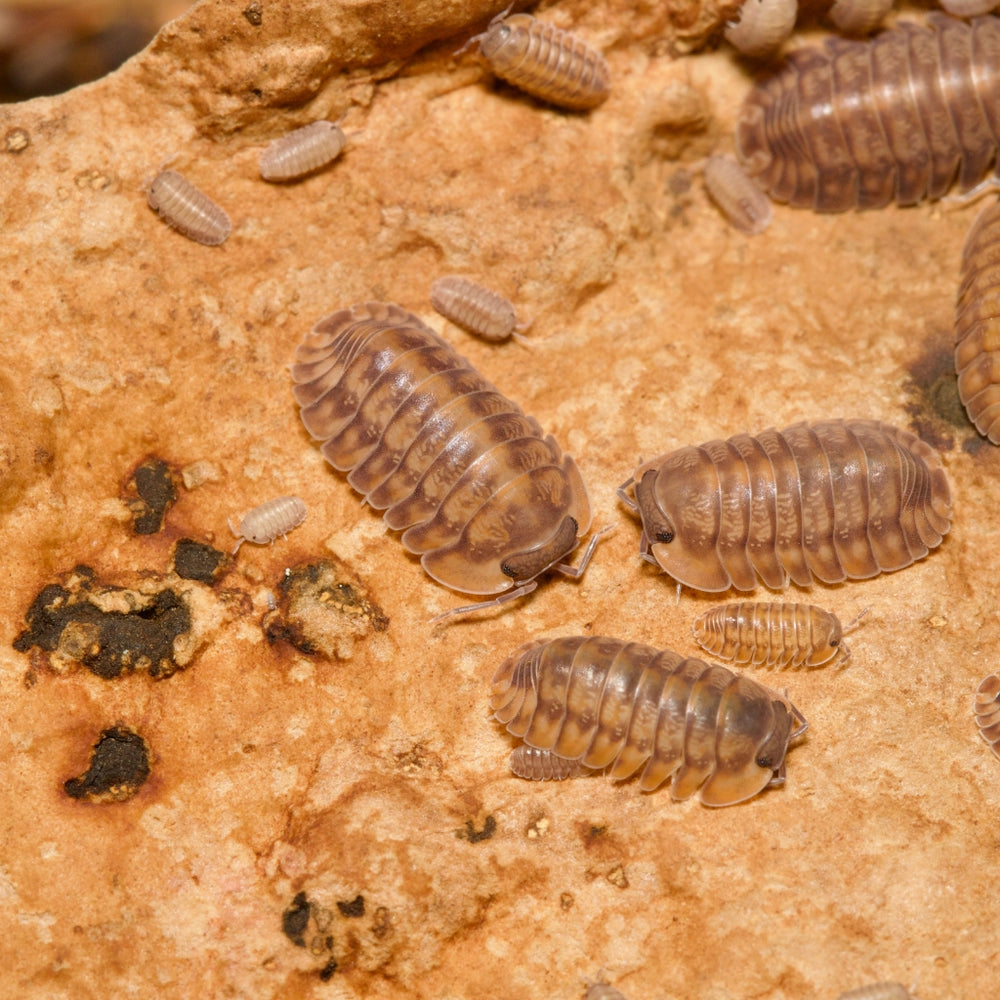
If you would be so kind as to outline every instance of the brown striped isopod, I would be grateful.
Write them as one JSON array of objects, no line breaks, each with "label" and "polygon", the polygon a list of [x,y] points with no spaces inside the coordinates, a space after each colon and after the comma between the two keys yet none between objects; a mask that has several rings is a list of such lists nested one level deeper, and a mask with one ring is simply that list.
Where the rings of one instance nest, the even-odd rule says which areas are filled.
[{"label": "brown striped isopod", "polygon": [[728,23],[724,32],[725,37],[741,54],[753,58],[766,58],[774,54],[791,34],[795,25],[798,8],[798,0],[746,0],[739,9],[737,21]]},{"label": "brown striped isopod", "polygon": [[712,608],[697,619],[693,626],[693,634],[696,641],[705,651],[721,659],[739,664],[765,665],[779,667],[817,667],[832,662],[839,653],[841,665],[851,657],[849,647],[842,641],[844,633],[852,630],[869,609],[865,609],[844,628],[835,614],[811,604],[767,602],[739,602]]},{"label": "brown striped isopod", "polygon": [[838,1000],[916,1000],[902,984],[895,982],[876,982],[850,990],[839,995]]},{"label": "brown striped isopod", "polygon": [[231,222],[223,209],[176,171],[167,169],[160,172],[151,183],[147,192],[147,202],[168,224],[193,241],[206,245],[219,245],[225,241],[231,232]]},{"label": "brown striped isopod", "polygon": [[837,29],[844,34],[861,36],[869,34],[879,26],[892,8],[894,0],[835,0],[829,12],[829,17]]},{"label": "brown striped isopod", "polygon": [[773,212],[772,202],[734,157],[726,155],[712,155],[705,161],[703,172],[705,187],[710,197],[734,227],[749,234],[757,234],[766,230],[772,220]]},{"label": "brown striped isopod", "polygon": [[233,552],[234,555],[245,541],[260,545],[269,544],[298,526],[305,520],[307,513],[306,505],[300,498],[293,496],[284,496],[267,501],[248,512],[242,519],[238,530],[230,523],[230,529],[239,539]]},{"label": "brown striped isopod", "polygon": [[650,792],[672,777],[671,797],[678,802],[697,792],[705,805],[722,806],[744,801],[769,786],[783,784],[785,755],[789,742],[807,729],[805,719],[786,698],[752,680],[722,667],[671,652],[608,637],[566,637],[549,640],[536,640],[523,645],[503,662],[493,677],[490,704],[496,719],[528,746],[593,770],[606,770],[612,779],[626,779],[642,769],[638,787]]},{"label": "brown striped isopod", "polygon": [[[619,491],[620,498],[643,520],[640,554],[684,585],[707,592],[755,589],[758,577],[768,588],[783,589],[790,580],[799,586],[866,578],[910,565],[936,547],[950,528],[951,505],[949,484],[937,452],[913,434],[873,420],[834,420],[796,424],[780,432],[772,428],[754,436],[746,434],[679,449],[643,463]],[[634,486],[634,500],[625,490]]]},{"label": "brown striped isopod", "polygon": [[447,275],[434,282],[430,294],[431,303],[437,312],[457,325],[489,342],[501,342],[513,336],[519,340],[524,340],[517,331],[526,327],[518,323],[514,305],[498,294],[466,278],[455,275]]},{"label": "brown striped isopod", "polygon": [[1000,676],[992,674],[982,680],[977,690],[974,706],[974,714],[981,737],[988,743],[996,756],[1000,757]]},{"label": "brown striped isopod", "polygon": [[[537,577],[551,568],[576,578],[584,571],[598,538],[593,537],[578,568],[563,563],[591,524],[590,500],[575,463],[537,424],[415,316],[394,304],[369,302],[341,310],[319,321],[298,348],[292,374],[303,423],[313,437],[323,441],[322,453],[377,510],[384,510],[387,527],[404,532],[401,541],[408,551],[421,554],[421,566],[434,580],[459,592],[510,599],[534,590]],[[490,601],[449,612],[455,614],[495,603]]]},{"label": "brown striped isopod", "polygon": [[319,120],[294,130],[270,143],[259,157],[259,172],[264,181],[281,182],[295,180],[316,171],[334,161],[343,150],[346,143],[345,135],[337,124],[324,120]]},{"label": "brown striped isopod", "polygon": [[977,430],[994,444],[1000,444],[1000,293],[1000,200],[982,210],[970,230],[963,249],[960,287],[957,298],[955,326],[955,361],[960,399]]},{"label": "brown striped isopod", "polygon": [[790,52],[782,68],[753,87],[741,111],[736,130],[737,154],[748,170],[776,201],[827,212],[883,207],[894,200],[903,206],[941,197],[957,178],[964,192],[976,184],[994,164],[1000,135],[1000,19],[990,16],[965,23],[934,11],[928,17],[929,29],[905,22],[866,41],[829,38],[823,48],[809,47]]},{"label": "brown striped isopod", "polygon": [[485,32],[470,39],[463,49],[479,41],[480,53],[488,63],[493,73],[529,94],[549,103],[572,110],[590,110],[603,103],[610,93],[610,72],[603,56],[570,33],[523,13],[507,17],[509,7],[490,21]]}]

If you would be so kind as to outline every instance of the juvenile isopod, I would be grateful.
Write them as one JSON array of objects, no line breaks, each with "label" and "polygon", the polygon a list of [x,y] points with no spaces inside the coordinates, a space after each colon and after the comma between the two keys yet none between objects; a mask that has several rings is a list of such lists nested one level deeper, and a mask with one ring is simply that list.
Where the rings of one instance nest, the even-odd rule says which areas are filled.
[{"label": "juvenile isopod", "polygon": [[610,93],[610,73],[604,57],[570,33],[525,14],[516,14],[507,18],[509,7],[490,22],[485,32],[470,39],[462,51],[478,41],[480,51],[493,73],[529,94],[549,103],[572,110],[590,110],[603,103]]},{"label": "juvenile isopod", "polygon": [[579,775],[584,770],[578,762],[557,756],[550,750],[542,750],[522,744],[512,751],[509,762],[511,771],[517,776],[525,779],[539,781],[558,781]]},{"label": "juvenile isopod", "polygon": [[218,245],[224,242],[231,232],[231,223],[225,211],[176,171],[167,169],[160,172],[151,183],[147,193],[148,204],[171,226],[190,239],[205,245]]},{"label": "juvenile isopod", "polygon": [[[320,320],[297,349],[292,375],[304,425],[313,437],[324,442],[321,453],[376,510],[384,510],[387,527],[404,532],[401,540],[407,551],[420,554],[422,567],[436,581],[459,592],[509,600],[535,589],[537,577],[551,569],[576,577],[583,573],[599,536],[593,536],[578,568],[564,563],[592,522],[589,499],[575,462],[537,424],[415,316],[394,304],[369,302],[341,310]],[[487,601],[447,613],[464,613],[496,602]]]},{"label": "juvenile isopod", "polygon": [[626,996],[614,987],[606,983],[600,982],[593,982],[588,985],[586,992],[584,996],[584,1000],[626,1000]]},{"label": "juvenile isopod", "polygon": [[[772,428],[754,436],[746,434],[676,450],[643,463],[619,491],[619,496],[643,521],[640,554],[686,586],[708,592],[755,589],[758,577],[768,588],[783,589],[790,580],[799,586],[866,578],[910,565],[941,543],[951,524],[950,488],[938,452],[911,433],[873,420],[835,420],[812,423],[801,422],[779,432]],[[625,490],[634,485],[634,500]]]},{"label": "juvenile isopod", "polygon": [[774,200],[826,212],[883,207],[894,200],[903,206],[943,196],[957,178],[964,192],[976,184],[994,164],[1000,130],[1000,18],[984,17],[965,23],[933,11],[928,17],[929,29],[905,22],[864,42],[829,38],[823,48],[807,47],[790,52],[783,67],[750,90],[737,123],[737,156]]},{"label": "juvenile isopod", "polygon": [[753,58],[766,58],[774,54],[791,34],[795,25],[798,7],[798,0],[745,0],[739,11],[737,21],[728,23],[724,33],[726,38],[741,54]]},{"label": "juvenile isopod", "polygon": [[513,336],[522,341],[517,331],[525,327],[518,324],[514,305],[498,294],[468,279],[455,275],[447,275],[434,282],[430,295],[431,302],[436,311],[457,325],[489,342],[501,342]]},{"label": "juvenile isopod", "polygon": [[853,989],[839,995],[838,1000],[916,1000],[902,984],[894,982],[877,982]]},{"label": "juvenile isopod", "polygon": [[713,155],[706,160],[703,170],[704,181],[708,194],[733,226],[748,234],[756,234],[764,231],[772,221],[773,210],[771,201],[734,157],[726,155]]},{"label": "juvenile isopod", "polygon": [[844,633],[853,629],[868,609],[863,610],[845,629],[836,615],[814,605],[797,603],[738,602],[713,608],[698,618],[693,626],[693,635],[698,644],[707,652],[721,659],[736,663],[782,667],[817,667],[832,662],[839,653],[841,665],[851,656],[849,648],[843,641]]},{"label": "juvenile isopod", "polygon": [[807,729],[805,719],[784,696],[724,667],[639,644],[606,637],[569,637],[531,641],[518,649],[501,664],[493,678],[490,705],[496,719],[527,746],[580,765],[584,769],[605,771],[614,779],[625,779],[640,771],[639,789],[650,792],[672,777],[671,797],[678,802],[699,791],[700,801],[709,806],[731,805],[751,798],[766,787],[783,784],[785,755],[789,742]]},{"label": "juvenile isopod", "polygon": [[318,170],[337,159],[343,150],[346,142],[345,135],[337,124],[324,120],[319,120],[297,129],[271,142],[260,156],[259,169],[262,179],[273,182],[283,182],[297,179]]},{"label": "juvenile isopod", "polygon": [[956,343],[955,354],[959,396],[977,430],[994,444],[1000,444],[1000,299],[997,294],[997,287],[1000,282],[1000,200],[980,212],[969,232],[963,250],[961,278],[956,307],[955,332]]},{"label": "juvenile isopod", "polygon": [[986,677],[980,684],[977,690],[974,706],[975,719],[981,736],[989,743],[994,754],[1000,758],[1000,676],[993,674]]},{"label": "juvenile isopod", "polygon": [[868,35],[878,27],[892,8],[894,0],[835,0],[829,12],[830,19],[840,32],[850,35]]},{"label": "juvenile isopod", "polygon": [[997,7],[1000,0],[941,0],[941,6],[948,13],[955,17],[962,18],[970,18],[987,14]]},{"label": "juvenile isopod", "polygon": [[273,499],[262,504],[251,510],[243,517],[238,531],[230,524],[230,529],[239,539],[233,551],[234,555],[245,541],[261,545],[273,543],[279,536],[283,537],[305,520],[307,513],[306,505],[299,497],[287,496]]}]

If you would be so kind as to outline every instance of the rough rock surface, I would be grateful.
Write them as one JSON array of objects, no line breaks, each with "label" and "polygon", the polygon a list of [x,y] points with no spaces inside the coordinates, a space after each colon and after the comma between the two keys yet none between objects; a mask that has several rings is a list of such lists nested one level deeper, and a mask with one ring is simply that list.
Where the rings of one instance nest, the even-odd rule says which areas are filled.
[{"label": "rough rock surface", "polygon": [[[999,450],[981,442],[958,405],[951,363],[952,314],[961,245],[976,209],[929,207],[828,217],[778,207],[770,230],[752,238],[731,230],[705,196],[693,165],[711,151],[728,151],[739,102],[751,79],[729,50],[700,48],[728,12],[693,3],[559,2],[537,12],[603,49],[613,72],[612,97],[590,116],[559,113],[491,80],[473,55],[451,56],[497,9],[484,1],[206,2],[196,5],[114,75],[59,97],[0,108],[0,355],[0,762],[1,996],[577,998],[599,970],[631,998],[823,1000],[869,980],[916,980],[923,999],[984,995],[995,983],[997,761],[977,735],[970,710],[979,679],[996,668]],[[956,499],[955,527],[939,551],[899,574],[784,596],[829,606],[845,620],[870,605],[846,669],[754,676],[787,690],[812,727],[789,755],[787,785],[718,811],[592,777],[549,786],[515,780],[506,769],[511,740],[488,716],[488,681],[503,656],[534,635],[611,634],[696,653],[690,623],[716,599],[683,593],[637,556],[638,527],[614,496],[640,458],[718,436],[832,416],[868,416],[911,427],[942,449]],[[616,524],[581,582],[552,579],[524,602],[435,627],[429,618],[466,600],[433,583],[312,444],[297,418],[287,368],[296,344],[318,318],[355,300],[394,299],[439,330],[573,453],[591,490],[596,525]],[[531,347],[478,343],[432,313],[427,292],[441,273],[469,274],[512,298],[532,323]],[[145,203],[144,186],[166,158],[230,212],[234,232],[221,248],[198,246],[164,225]],[[350,144],[336,165],[292,186],[261,183],[256,161],[267,140],[317,117],[341,118]],[[150,774],[129,798],[71,798],[66,792],[107,730],[132,732],[152,750]],[[271,497],[295,494],[309,504],[307,522],[271,547],[244,546],[234,559],[226,520]],[[34,606],[56,615],[69,580],[85,613],[47,649],[17,641]],[[85,667],[119,620],[156,639],[158,673],[136,649],[121,649],[104,677]],[[160,469],[162,501],[144,499],[136,470]],[[171,630],[157,634],[156,594],[172,594]]]}]

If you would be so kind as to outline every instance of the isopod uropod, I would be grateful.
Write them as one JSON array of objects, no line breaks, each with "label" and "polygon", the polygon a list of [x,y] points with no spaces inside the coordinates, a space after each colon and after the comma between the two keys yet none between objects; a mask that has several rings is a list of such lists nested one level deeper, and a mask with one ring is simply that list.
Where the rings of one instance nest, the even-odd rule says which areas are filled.
[{"label": "isopod uropod", "polygon": [[300,498],[293,496],[284,496],[267,501],[248,512],[242,519],[238,531],[230,524],[230,530],[240,538],[232,554],[237,552],[244,541],[260,544],[270,544],[280,536],[284,537],[290,531],[305,520],[307,513],[306,505]]},{"label": "isopod uropod", "polygon": [[206,245],[218,245],[224,242],[231,232],[231,222],[223,209],[176,171],[167,169],[162,171],[154,178],[147,192],[147,202],[168,224],[193,241]]},{"label": "isopod uropod", "polygon": [[839,654],[842,665],[851,657],[849,647],[842,641],[845,631],[850,631],[868,610],[863,610],[845,629],[836,615],[814,605],[798,603],[739,602],[713,608],[698,618],[693,626],[693,635],[698,644],[709,653],[721,659],[741,664],[748,663],[780,667],[816,667],[829,663]]},{"label": "isopod uropod", "polygon": [[[537,423],[503,395],[418,318],[395,304],[370,302],[343,309],[319,321],[298,348],[292,374],[303,423],[314,438],[324,441],[321,451],[333,468],[349,472],[348,481],[383,517],[389,528],[403,531],[402,542],[409,552],[420,553],[423,569],[438,582],[457,591],[507,600],[535,589],[537,577],[550,568],[575,577],[583,573],[599,536],[593,537],[578,568],[563,564],[591,523],[590,500],[575,463]],[[488,601],[447,613],[464,613],[496,602]]]},{"label": "isopod uropod", "polygon": [[773,215],[772,202],[734,157],[723,155],[712,155],[705,161],[703,172],[706,189],[709,195],[733,226],[749,234],[761,233],[769,226]]},{"label": "isopod uropod", "polygon": [[877,982],[850,990],[839,995],[838,1000],[916,1000],[902,984],[894,982]]},{"label": "isopod uropod", "polygon": [[981,736],[989,743],[994,754],[1000,758],[1000,676],[992,674],[982,680],[977,690],[974,706],[975,719]]},{"label": "isopod uropod", "polygon": [[485,32],[470,39],[461,51],[479,41],[480,52],[494,73],[520,89],[549,103],[572,110],[591,110],[607,100],[610,88],[610,73],[604,57],[570,33],[525,14],[516,14],[507,18],[509,7],[490,21]]},{"label": "isopod uropod", "polygon": [[883,207],[893,200],[902,205],[942,197],[957,177],[964,192],[985,175],[995,161],[1000,131],[1000,18],[981,17],[968,24],[935,12],[928,16],[930,30],[906,22],[865,42],[829,38],[823,48],[809,47],[790,52],[782,69],[751,89],[737,123],[736,141],[738,157],[776,201],[827,212]]},{"label": "isopod uropod", "polygon": [[765,58],[776,52],[793,31],[798,11],[798,0],[745,0],[738,13],[738,20],[728,24],[724,32],[726,39],[741,53],[752,58]]},{"label": "isopod uropod", "polygon": [[319,120],[294,130],[270,143],[260,156],[259,169],[262,179],[273,182],[279,182],[297,179],[315,171],[334,161],[344,149],[346,139],[343,132],[337,124],[324,120]]},{"label": "isopod uropod", "polygon": [[455,275],[447,275],[434,282],[430,295],[432,305],[439,313],[459,326],[489,342],[501,342],[513,336],[521,340],[517,331],[525,327],[518,324],[515,308],[509,301],[498,294],[468,279]]},{"label": "isopod uropod", "polygon": [[[936,547],[950,528],[951,506],[949,485],[938,452],[909,432],[873,420],[835,420],[796,424],[780,432],[771,428],[755,436],[746,434],[679,449],[643,463],[619,491],[619,496],[642,519],[641,555],[690,588],[710,592],[755,589],[758,577],[768,588],[783,589],[790,580],[799,586],[864,578],[906,567]],[[625,491],[634,485],[634,501]]]},{"label": "isopod uropod", "polygon": [[493,678],[490,705],[496,719],[528,746],[592,770],[606,770],[612,779],[626,779],[642,769],[638,787],[649,792],[672,777],[671,797],[678,802],[697,792],[705,805],[722,806],[744,801],[770,785],[783,784],[785,756],[789,741],[803,733],[807,724],[796,708],[782,695],[726,668],[636,643],[605,637],[567,637],[524,644],[501,664]]}]

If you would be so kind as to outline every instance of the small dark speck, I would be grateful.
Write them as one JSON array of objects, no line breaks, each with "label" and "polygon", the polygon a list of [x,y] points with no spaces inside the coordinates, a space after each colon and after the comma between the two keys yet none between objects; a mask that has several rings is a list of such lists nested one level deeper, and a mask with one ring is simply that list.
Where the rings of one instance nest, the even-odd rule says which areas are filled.
[{"label": "small dark speck", "polygon": [[466,821],[464,833],[458,835],[472,843],[477,843],[491,839],[496,830],[497,824],[495,819],[491,814],[485,819],[482,831],[476,831],[473,823],[470,819]]},{"label": "small dark speck", "polygon": [[322,982],[327,982],[332,978],[338,967],[336,960],[331,958],[320,972],[319,977]]},{"label": "small dark speck", "polygon": [[362,917],[365,912],[365,906],[363,896],[359,894],[352,901],[337,901],[337,907],[340,913],[345,917]]},{"label": "small dark speck", "polygon": [[243,11],[243,15],[250,24],[255,27],[259,27],[262,23],[262,5],[259,0],[252,0]]},{"label": "small dark speck", "polygon": [[304,934],[310,915],[310,906],[305,892],[299,892],[294,898],[290,907],[283,912],[282,919],[282,931],[297,947],[306,947]]}]

